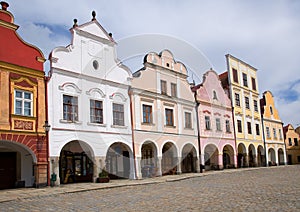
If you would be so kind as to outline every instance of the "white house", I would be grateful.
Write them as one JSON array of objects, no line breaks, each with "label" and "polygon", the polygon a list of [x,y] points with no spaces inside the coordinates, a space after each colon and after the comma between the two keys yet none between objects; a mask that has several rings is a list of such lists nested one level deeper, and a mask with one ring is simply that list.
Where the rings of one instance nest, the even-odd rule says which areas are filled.
[{"label": "white house", "polygon": [[56,47],[49,56],[50,64],[50,78],[48,84],[48,116],[51,127],[49,134],[50,164],[51,163],[50,171],[58,176],[55,184],[73,182],[94,181],[104,167],[110,173],[110,177],[135,178],[134,174],[131,127],[130,112],[130,102],[128,91],[132,77],[131,71],[116,58],[116,43],[95,18],[96,14],[93,12],[91,21],[78,26],[76,18],[70,31],[72,35],[71,44],[66,47]]}]

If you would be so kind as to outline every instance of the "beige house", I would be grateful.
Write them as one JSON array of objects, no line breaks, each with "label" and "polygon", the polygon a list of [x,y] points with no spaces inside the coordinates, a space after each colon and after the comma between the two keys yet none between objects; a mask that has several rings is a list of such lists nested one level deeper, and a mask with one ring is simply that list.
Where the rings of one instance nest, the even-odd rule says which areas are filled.
[{"label": "beige house", "polygon": [[263,127],[265,140],[266,152],[266,160],[268,165],[282,165],[286,164],[286,154],[284,140],[283,135],[283,131],[282,122],[279,116],[278,110],[276,109],[273,96],[270,91],[263,92],[263,97],[260,101],[262,118]]},{"label": "beige house", "polygon": [[132,118],[132,123],[136,173],[138,178],[164,175],[169,174],[179,174],[183,172],[199,172],[200,168],[198,148],[197,127],[194,97],[187,79],[187,70],[183,63],[175,61],[171,52],[167,50],[163,50],[160,54],[154,53],[147,54],[144,58],[144,67],[133,74],[132,87],[130,91]]},{"label": "beige house", "polygon": [[288,164],[300,164],[300,153],[299,138],[300,138],[299,134],[295,131],[293,126],[290,124],[289,124],[283,127],[283,129],[285,142],[287,155]]}]

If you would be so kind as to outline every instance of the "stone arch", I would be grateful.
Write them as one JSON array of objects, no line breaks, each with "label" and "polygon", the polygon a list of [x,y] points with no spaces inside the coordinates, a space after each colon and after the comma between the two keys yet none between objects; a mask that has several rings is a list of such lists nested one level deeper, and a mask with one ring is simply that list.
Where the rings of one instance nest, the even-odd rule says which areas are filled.
[{"label": "stone arch", "polygon": [[234,165],[235,159],[234,161],[235,153],[234,149],[230,144],[226,144],[223,148],[223,168],[234,168],[235,164]]},{"label": "stone arch", "polygon": [[162,147],[162,159],[161,166],[162,174],[165,175],[172,174],[176,174],[177,172],[178,157],[178,153],[176,145],[172,142],[168,141],[169,142],[165,142],[165,143]]},{"label": "stone arch", "polygon": [[182,173],[186,173],[197,172],[197,162],[198,160],[197,153],[196,149],[194,145],[190,143],[188,143],[184,145],[181,152],[181,160],[182,158],[181,165],[181,171]]},{"label": "stone arch", "polygon": [[[13,141],[4,140],[0,140],[1,141],[0,154],[0,170],[4,173],[0,175],[0,189],[14,188],[17,186],[33,187],[37,183],[38,179],[36,172],[37,158],[35,154],[29,147],[17,142]],[[33,174],[33,169],[35,170]]]},{"label": "stone arch", "polygon": [[116,142],[112,144],[111,144],[107,151],[106,158],[105,163],[106,161],[106,170],[108,171],[110,179],[123,179],[134,178],[134,174],[133,155],[131,148],[126,144],[122,142]]},{"label": "stone arch", "polygon": [[246,167],[248,166],[247,161],[247,151],[245,145],[243,143],[239,143],[238,146],[238,168]]},{"label": "stone arch", "polygon": [[219,151],[216,145],[214,144],[207,144],[204,149],[204,154],[205,170],[215,170],[219,169]]},{"label": "stone arch", "polygon": [[269,166],[276,165],[276,154],[274,149],[273,148],[269,148],[268,151],[268,162]]},{"label": "stone arch", "polygon": [[279,148],[278,151],[278,165],[284,165],[285,164],[284,157],[284,153],[282,148]]},{"label": "stone arch", "polygon": [[153,177],[158,175],[159,164],[158,161],[158,150],[157,146],[154,142],[150,141],[145,141],[141,146],[140,152],[141,158],[140,167],[141,165],[141,171],[142,177]]},{"label": "stone arch", "polygon": [[87,182],[93,182],[94,170],[94,154],[93,150],[89,144],[83,141],[79,140],[74,140],[65,144],[62,148],[60,152],[59,165],[59,173],[60,183],[66,183]]},{"label": "stone arch", "polygon": [[266,164],[265,153],[264,149],[260,144],[257,149],[257,164],[259,167],[267,165]]},{"label": "stone arch", "polygon": [[257,166],[256,153],[256,152],[255,148],[253,144],[250,144],[248,148],[248,159],[249,167],[253,167]]}]

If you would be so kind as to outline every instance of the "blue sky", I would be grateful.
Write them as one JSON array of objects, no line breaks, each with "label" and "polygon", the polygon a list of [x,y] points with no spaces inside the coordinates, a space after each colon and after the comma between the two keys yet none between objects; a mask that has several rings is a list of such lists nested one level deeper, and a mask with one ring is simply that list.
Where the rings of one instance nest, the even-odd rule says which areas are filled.
[{"label": "blue sky", "polygon": [[[78,24],[82,24],[91,20],[91,13],[94,9],[97,14],[96,18],[108,32],[112,32],[115,40],[121,43],[135,36],[144,36],[148,34],[160,35],[164,37],[169,37],[187,44],[205,58],[218,73],[223,73],[226,69],[225,55],[229,53],[250,64],[258,69],[258,78],[260,94],[269,89],[273,93],[281,118],[285,124],[292,123],[296,128],[300,123],[300,53],[300,1],[294,0],[264,0],[242,1],[233,0],[215,1],[198,1],[194,0],[186,1],[160,1],[156,0],[148,1],[113,1],[71,0],[59,1],[55,0],[49,1],[31,0],[24,1],[18,0],[12,1],[6,0],[11,6],[7,9],[14,14],[16,24],[20,25],[18,32],[25,40],[39,47],[47,58],[52,49],[58,46],[66,46],[71,42],[69,30],[72,26],[74,18],[78,19]],[[196,61],[197,53],[190,57],[189,53],[174,50],[175,58],[193,69],[197,69],[201,76],[207,66],[204,60]],[[132,61],[128,63],[133,72],[142,66],[142,51],[139,55],[132,56]],[[167,48],[170,42],[160,42],[162,47]],[[49,71],[49,63],[45,63],[45,70]],[[159,51],[157,48],[150,51]],[[125,56],[120,53],[121,59]]]}]

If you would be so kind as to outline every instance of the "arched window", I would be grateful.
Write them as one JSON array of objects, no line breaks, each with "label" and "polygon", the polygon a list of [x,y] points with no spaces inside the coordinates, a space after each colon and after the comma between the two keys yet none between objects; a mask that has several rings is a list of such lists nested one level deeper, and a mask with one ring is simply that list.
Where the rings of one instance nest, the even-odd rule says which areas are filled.
[{"label": "arched window", "polygon": [[213,90],[213,99],[218,100],[217,95],[215,90]]},{"label": "arched window", "polygon": [[270,112],[272,116],[273,114],[273,109],[271,105],[270,107]]}]

